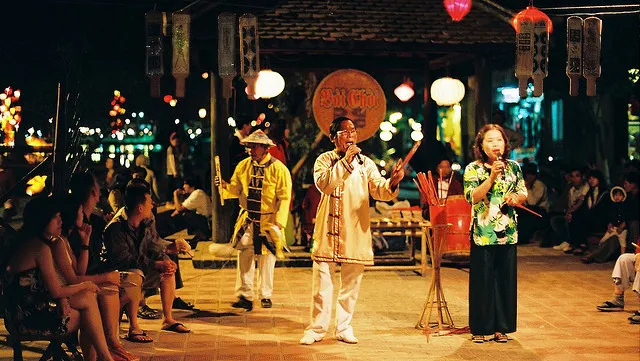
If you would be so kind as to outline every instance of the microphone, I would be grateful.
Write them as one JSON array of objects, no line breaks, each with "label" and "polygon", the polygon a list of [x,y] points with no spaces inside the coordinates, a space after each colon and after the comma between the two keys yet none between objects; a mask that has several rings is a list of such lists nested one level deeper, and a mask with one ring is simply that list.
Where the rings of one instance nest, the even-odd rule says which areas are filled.
[{"label": "microphone", "polygon": [[364,164],[364,161],[360,153],[357,153],[359,154],[355,154],[357,155],[355,156],[359,164],[362,165]]},{"label": "microphone", "polygon": [[[502,152],[497,152],[497,160],[503,162],[504,162],[504,160]],[[503,180],[504,180],[504,168],[502,172],[498,177],[498,179]]]}]

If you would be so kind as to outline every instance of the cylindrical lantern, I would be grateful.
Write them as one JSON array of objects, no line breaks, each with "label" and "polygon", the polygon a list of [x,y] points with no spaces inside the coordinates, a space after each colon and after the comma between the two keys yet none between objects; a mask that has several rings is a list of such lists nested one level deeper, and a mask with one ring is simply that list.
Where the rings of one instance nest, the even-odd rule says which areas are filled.
[{"label": "cylindrical lantern", "polygon": [[223,13],[218,16],[218,72],[223,81],[222,84],[222,92],[223,98],[228,99],[231,97],[232,82],[233,78],[237,75],[235,63],[236,44],[235,41],[235,14],[229,13]]},{"label": "cylindrical lantern", "polygon": [[458,103],[464,98],[465,92],[464,84],[460,80],[448,77],[443,77],[432,83],[430,90],[432,99],[435,100],[438,105],[443,106],[450,106]]},{"label": "cylindrical lantern", "polygon": [[185,81],[189,74],[190,66],[189,67],[190,59],[189,53],[190,45],[190,25],[191,15],[184,13],[172,13],[172,41],[173,49],[172,74],[176,80],[176,97],[181,98],[185,97]]},{"label": "cylindrical lantern", "polygon": [[405,102],[409,100],[414,96],[415,92],[413,88],[413,83],[408,79],[406,79],[403,83],[396,88],[394,89],[394,93],[398,98],[400,101]]},{"label": "cylindrical lantern", "polygon": [[584,42],[583,49],[584,53],[583,60],[583,75],[587,80],[587,90],[586,92],[588,96],[596,96],[596,79],[600,77],[601,72],[600,61],[601,43],[602,21],[596,17],[589,17],[584,20]]},{"label": "cylindrical lantern", "polygon": [[534,90],[533,95],[537,97],[541,96],[543,93],[543,80],[548,74],[548,63],[549,41],[549,35],[545,21],[537,21],[534,25],[534,46],[533,69]]},{"label": "cylindrical lantern", "polygon": [[155,11],[151,11],[145,14],[146,40],[146,74],[150,81],[150,93],[152,97],[160,97],[160,79],[164,74],[163,51],[163,43],[162,39],[163,35],[164,17],[161,12]]},{"label": "cylindrical lantern", "polygon": [[285,84],[284,78],[278,73],[271,70],[261,70],[258,75],[255,85],[255,95],[261,98],[265,99],[272,98],[280,94],[284,90]]},{"label": "cylindrical lantern", "polygon": [[257,17],[252,14],[243,14],[239,19],[240,51],[240,74],[247,84],[249,90],[248,95],[251,100],[254,96],[255,92],[255,83],[260,70],[259,57],[259,37],[257,23]]},{"label": "cylindrical lantern", "polygon": [[567,55],[566,74],[570,80],[569,94],[572,96],[577,96],[579,88],[579,81],[582,75],[583,26],[583,22],[582,18],[575,16],[567,17],[567,32],[566,36],[567,46]]},{"label": "cylindrical lantern", "polygon": [[[530,6],[516,14],[512,20],[512,24],[517,33],[517,52],[516,75],[519,81],[519,89],[521,97],[527,97],[526,89],[529,76],[534,78],[534,96],[538,96],[542,95],[543,87],[543,79],[547,76],[548,70],[548,60],[549,34],[553,31],[552,23],[548,16],[533,6]],[[531,60],[527,60],[526,57],[531,57]]]},{"label": "cylindrical lantern", "polygon": [[444,0],[444,5],[446,10],[451,17],[453,21],[461,21],[469,12],[472,6],[472,0]]}]

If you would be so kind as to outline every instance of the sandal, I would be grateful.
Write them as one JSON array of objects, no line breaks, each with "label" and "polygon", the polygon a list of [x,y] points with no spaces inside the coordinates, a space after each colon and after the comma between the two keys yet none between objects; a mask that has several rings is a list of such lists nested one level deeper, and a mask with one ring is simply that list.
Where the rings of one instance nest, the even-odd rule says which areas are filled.
[{"label": "sandal", "polygon": [[187,333],[191,332],[191,330],[185,327],[182,323],[177,322],[170,325],[163,327],[162,328],[163,331],[169,331],[179,333]]},{"label": "sandal", "polygon": [[146,332],[142,331],[138,333],[134,333],[130,331],[127,337],[125,337],[125,340],[132,342],[139,343],[149,343],[153,341],[146,333]]},{"label": "sandal", "polygon": [[137,313],[137,317],[141,318],[142,319],[158,319],[162,318],[162,315],[160,311],[152,309],[147,305],[143,305],[145,306],[140,307]]},{"label": "sandal", "polygon": [[624,309],[624,305],[617,304],[610,301],[606,301],[601,304],[602,305],[597,306],[597,309],[601,311],[606,312],[623,311]]},{"label": "sandal", "polygon": [[640,318],[640,309],[639,311],[635,311],[632,315],[628,317],[628,320],[630,320],[635,316],[639,316]]},{"label": "sandal", "polygon": [[633,324],[640,324],[640,314],[633,314],[629,319],[630,323]]},{"label": "sandal", "polygon": [[509,340],[508,339],[507,335],[504,334],[499,332],[496,332],[494,336],[494,341],[501,343],[505,343]]},{"label": "sandal", "polygon": [[173,309],[188,310],[193,310],[195,309],[195,305],[189,302],[184,301],[184,300],[179,297],[176,297],[173,302],[172,307]]},{"label": "sandal", "polygon": [[485,337],[482,335],[472,335],[472,342],[477,343],[484,343],[485,341]]}]

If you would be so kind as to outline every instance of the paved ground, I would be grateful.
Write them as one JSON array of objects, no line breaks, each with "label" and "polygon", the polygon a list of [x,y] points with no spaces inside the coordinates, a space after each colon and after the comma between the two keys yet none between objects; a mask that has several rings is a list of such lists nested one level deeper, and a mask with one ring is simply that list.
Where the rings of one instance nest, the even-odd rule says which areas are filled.
[{"label": "paved ground", "polygon": [[[640,360],[640,325],[630,325],[627,318],[633,310],[640,308],[639,298],[629,292],[626,297],[627,305],[625,312],[601,313],[594,308],[612,294],[610,275],[613,264],[582,265],[578,258],[531,246],[519,246],[518,330],[507,344],[488,343],[472,344],[469,333],[427,338],[422,332],[414,328],[423,306],[430,277],[423,278],[411,272],[389,271],[370,271],[365,274],[353,325],[360,342],[356,345],[348,345],[329,338],[312,346],[297,345],[309,316],[311,268],[276,268],[274,309],[262,309],[258,306],[250,313],[234,310],[229,305],[234,299],[235,273],[234,269],[205,270],[192,268],[190,260],[181,262],[186,285],[179,293],[184,299],[195,302],[203,313],[179,312],[178,319],[194,330],[191,334],[181,335],[160,331],[160,321],[144,321],[142,325],[156,341],[150,344],[133,344],[123,340],[125,347],[145,360],[280,360],[284,361],[311,360],[602,360]],[[468,275],[465,269],[444,268],[442,274],[442,282],[456,327],[467,326],[467,303]],[[11,360],[11,352],[2,341],[5,331],[0,327],[0,360]],[[37,353],[25,352],[25,359],[37,360]],[[149,300],[153,307],[159,308],[159,298],[155,296]]]}]

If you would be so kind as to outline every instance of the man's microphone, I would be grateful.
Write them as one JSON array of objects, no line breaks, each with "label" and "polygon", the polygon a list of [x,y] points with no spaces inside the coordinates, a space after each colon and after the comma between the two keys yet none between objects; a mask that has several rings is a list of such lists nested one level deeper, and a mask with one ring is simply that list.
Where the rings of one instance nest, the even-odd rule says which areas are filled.
[{"label": "man's microphone", "polygon": [[[364,163],[364,161],[360,153],[356,153],[358,154],[355,154],[355,157],[357,161],[360,165],[363,165]],[[356,145],[352,145],[349,147],[354,146]]]}]

